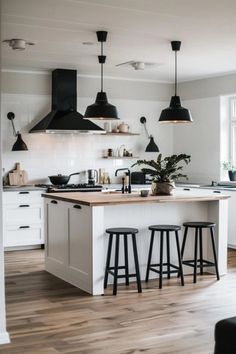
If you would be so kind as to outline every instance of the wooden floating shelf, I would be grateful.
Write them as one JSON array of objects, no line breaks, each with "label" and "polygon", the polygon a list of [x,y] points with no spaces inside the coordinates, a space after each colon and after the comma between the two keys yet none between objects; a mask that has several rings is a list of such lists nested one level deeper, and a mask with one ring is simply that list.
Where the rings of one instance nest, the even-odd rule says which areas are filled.
[{"label": "wooden floating shelf", "polygon": [[137,133],[115,133],[109,132],[103,135],[108,135],[111,136],[109,135],[124,136],[137,136],[141,134]]},{"label": "wooden floating shelf", "polygon": [[102,158],[109,159],[136,159],[140,158],[136,156],[131,156],[133,157],[129,156],[124,156],[120,157],[114,156],[105,156]]}]

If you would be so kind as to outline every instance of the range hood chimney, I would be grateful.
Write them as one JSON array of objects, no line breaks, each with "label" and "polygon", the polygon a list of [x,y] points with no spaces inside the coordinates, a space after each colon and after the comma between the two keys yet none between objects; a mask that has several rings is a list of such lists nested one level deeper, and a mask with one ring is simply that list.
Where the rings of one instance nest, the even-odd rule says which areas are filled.
[{"label": "range hood chimney", "polygon": [[57,69],[52,72],[52,110],[31,129],[28,133],[101,133],[106,133],[103,129],[89,120],[83,118],[83,115],[77,112],[77,70]]}]

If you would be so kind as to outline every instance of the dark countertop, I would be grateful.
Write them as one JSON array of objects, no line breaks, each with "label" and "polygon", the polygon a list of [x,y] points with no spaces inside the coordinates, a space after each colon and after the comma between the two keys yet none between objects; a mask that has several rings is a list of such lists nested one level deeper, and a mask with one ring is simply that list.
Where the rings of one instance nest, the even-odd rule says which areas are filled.
[{"label": "dark countertop", "polygon": [[236,191],[236,186],[225,186],[215,185],[217,186],[206,185],[190,183],[176,183],[176,186],[182,188],[191,188],[189,189],[195,188],[213,190],[231,191]]},{"label": "dark countertop", "polygon": [[40,187],[36,187],[33,185],[26,185],[24,186],[3,186],[3,192],[21,191],[46,191],[46,188]]}]

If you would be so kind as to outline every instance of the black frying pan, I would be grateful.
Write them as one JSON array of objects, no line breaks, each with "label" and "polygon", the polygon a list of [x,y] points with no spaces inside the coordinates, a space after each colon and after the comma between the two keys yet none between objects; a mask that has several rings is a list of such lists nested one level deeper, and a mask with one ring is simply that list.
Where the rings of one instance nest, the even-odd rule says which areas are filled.
[{"label": "black frying pan", "polygon": [[48,177],[50,181],[53,185],[63,185],[68,183],[70,179],[71,176],[80,174],[80,172],[76,172],[78,173],[73,173],[67,176],[68,175],[63,175],[59,174],[54,176],[48,176]]}]

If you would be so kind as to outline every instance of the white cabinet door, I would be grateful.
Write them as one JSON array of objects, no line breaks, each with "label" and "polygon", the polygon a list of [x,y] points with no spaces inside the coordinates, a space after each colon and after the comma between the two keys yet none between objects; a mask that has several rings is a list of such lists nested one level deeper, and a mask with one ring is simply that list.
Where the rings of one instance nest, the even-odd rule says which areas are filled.
[{"label": "white cabinet door", "polygon": [[55,200],[50,200],[45,202],[46,206],[46,224],[45,222],[46,228],[47,241],[46,244],[46,262],[50,267],[52,273],[59,276],[64,276],[66,272],[66,267],[68,260],[67,246],[68,244],[68,207],[67,203],[62,202]]},{"label": "white cabinet door", "polygon": [[92,289],[90,289],[92,280],[92,257],[91,253],[92,245],[92,231],[91,212],[91,208],[83,205],[77,205],[70,204],[69,209],[69,223],[68,246],[68,269],[70,281],[82,289],[91,292]]},{"label": "white cabinet door", "polygon": [[228,215],[228,246],[231,247],[236,248],[236,192],[234,192],[226,191],[225,194],[227,194],[231,196],[230,200],[229,198]]},{"label": "white cabinet door", "polygon": [[104,229],[103,218],[104,208],[101,206],[92,208],[88,206],[75,204],[67,202],[45,198],[45,228],[46,242],[45,269],[56,276],[74,285],[87,292],[95,295],[99,294],[103,294],[103,285],[102,281],[104,274],[104,255],[103,251],[104,237]]},{"label": "white cabinet door", "polygon": [[6,191],[3,194],[3,203],[4,205],[9,204],[31,204],[38,203],[43,200],[42,199],[41,194],[42,196],[43,191]]},{"label": "white cabinet door", "polygon": [[13,204],[8,205],[4,206],[3,210],[4,222],[8,225],[19,225],[23,223],[29,223],[30,225],[34,223],[39,223],[43,221],[43,208],[41,204],[34,204],[30,205],[24,204],[17,205]]},{"label": "white cabinet door", "polygon": [[28,225],[21,225],[23,226],[12,225],[6,226],[4,234],[4,246],[7,247],[16,247],[28,245],[37,245],[40,243],[44,243],[43,235],[42,226],[41,224],[34,224],[30,226]]}]

